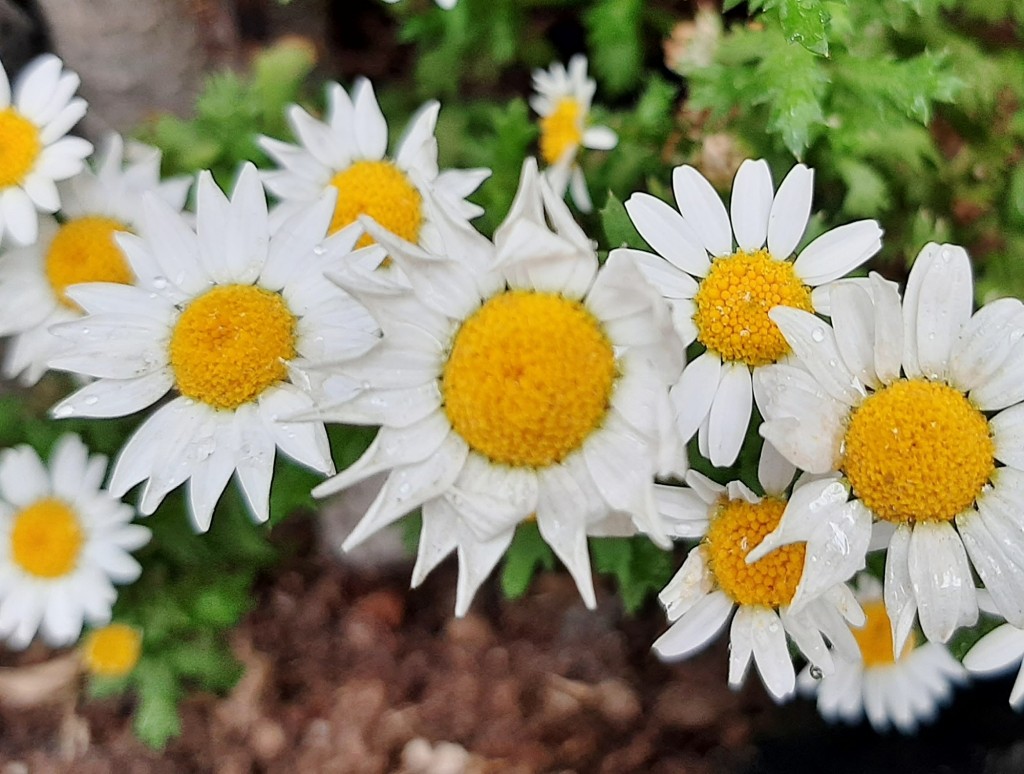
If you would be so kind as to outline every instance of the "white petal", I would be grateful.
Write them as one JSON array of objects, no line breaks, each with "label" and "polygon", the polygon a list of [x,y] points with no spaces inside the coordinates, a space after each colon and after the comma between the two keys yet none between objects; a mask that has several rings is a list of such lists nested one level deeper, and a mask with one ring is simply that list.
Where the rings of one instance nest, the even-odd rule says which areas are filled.
[{"label": "white petal", "polygon": [[7,503],[20,508],[28,505],[51,494],[51,487],[48,473],[37,453],[27,445],[21,445],[0,452],[0,495]]},{"label": "white petal", "polygon": [[874,220],[864,220],[840,226],[825,233],[815,239],[803,250],[794,263],[794,272],[805,284],[814,287],[839,279],[869,259],[881,249],[882,230]]},{"label": "white petal", "polygon": [[751,630],[754,660],[766,689],[778,701],[793,694],[795,690],[795,672],[789,652],[784,629],[777,615],[773,610],[758,607],[754,608],[751,623]]},{"label": "white petal", "polygon": [[767,495],[780,495],[784,493],[792,482],[797,468],[787,459],[769,442],[765,441],[762,447],[758,465],[758,480]]},{"label": "white petal", "polygon": [[80,417],[115,417],[126,416],[151,405],[168,392],[173,385],[173,374],[166,367],[132,379],[102,379],[86,385],[50,409],[54,418]]},{"label": "white petal", "polygon": [[593,126],[586,129],[583,134],[582,143],[583,147],[596,150],[611,150],[617,145],[618,139],[617,135],[614,131],[607,127],[601,126]]},{"label": "white petal", "polygon": [[978,310],[962,329],[953,344],[949,366],[949,375],[952,384],[962,391],[970,391],[984,384],[1003,366],[1017,342],[1024,338],[1024,307],[1018,299],[1002,298],[987,304]]},{"label": "white petal", "polygon": [[769,311],[769,317],[776,323],[797,356],[822,387],[835,399],[851,406],[856,406],[865,395],[863,386],[842,360],[832,328],[814,315],[804,311],[786,307],[778,306]]},{"label": "white petal", "polygon": [[478,541],[460,524],[458,543],[459,571],[457,582],[455,616],[462,617],[466,613],[478,588],[492,571],[497,562],[506,551],[515,532],[511,529],[487,541]]},{"label": "white petal", "polygon": [[679,212],[666,203],[646,193],[635,193],[624,204],[638,232],[656,252],[682,271],[697,277],[704,277],[710,268],[710,262],[700,236]]},{"label": "white petal", "polygon": [[425,578],[439,563],[456,549],[457,544],[458,514],[447,500],[439,497],[428,501],[422,506],[422,526],[419,537],[416,562],[411,577],[411,586],[416,589]]},{"label": "white petal", "polygon": [[908,558],[912,529],[909,525],[901,524],[893,535],[886,554],[884,588],[884,600],[893,635],[894,652],[902,652],[916,617],[917,611],[917,600],[913,590]]},{"label": "white petal", "polygon": [[963,658],[963,664],[970,672],[979,674],[1002,673],[1019,664],[1024,656],[1024,630],[1009,624],[1003,624],[980,639]]},{"label": "white petal", "polygon": [[773,199],[774,189],[770,170],[766,161],[747,159],[741,164],[733,182],[731,204],[731,221],[737,244],[743,251],[754,252],[764,246],[767,238],[768,221]]},{"label": "white petal", "polygon": [[14,241],[22,245],[32,244],[36,241],[38,230],[38,220],[35,208],[30,198],[20,187],[8,187],[0,197],[0,209],[2,209],[3,220]]},{"label": "white petal", "polygon": [[724,256],[732,253],[732,236],[728,213],[721,199],[710,183],[695,169],[687,164],[673,170],[673,190],[678,208],[688,224],[699,236],[704,247],[714,256]]},{"label": "white petal", "polygon": [[354,126],[356,141],[362,156],[367,159],[378,160],[383,158],[387,147],[387,124],[375,96],[372,84],[366,78],[359,78],[354,86],[352,99],[354,107]]},{"label": "white petal", "polygon": [[745,363],[731,363],[723,368],[721,378],[709,414],[709,439],[710,459],[713,464],[719,467],[729,466],[735,462],[746,435],[752,410],[752,393],[750,371]]},{"label": "white petal", "polygon": [[797,164],[790,171],[780,185],[773,202],[769,218],[767,240],[769,253],[777,260],[784,260],[794,252],[806,228],[810,213],[813,194],[813,170],[801,164]]},{"label": "white petal", "polygon": [[833,288],[831,294],[831,308],[832,324],[838,348],[844,362],[861,383],[876,388],[880,386],[875,370],[875,336],[874,323],[875,309],[870,295],[860,287],[853,285],[840,285]]},{"label": "white petal", "polygon": [[722,591],[716,591],[704,597],[672,624],[670,628],[655,641],[653,649],[663,659],[682,659],[703,647],[723,629],[734,607],[734,602]]},{"label": "white petal", "polygon": [[[1001,518],[1000,513],[992,511],[980,512],[981,504],[978,512],[970,511],[957,516],[956,523],[961,538],[973,565],[983,582],[1000,614],[1009,622],[1017,626],[1024,626],[1024,571],[1012,557],[1020,557],[1024,550],[1024,533],[1017,531],[1016,539],[1010,546],[998,540],[988,526],[987,521]],[[1006,534],[1007,530],[1002,530],[1000,534]]]},{"label": "white petal", "polygon": [[904,347],[904,329],[902,319],[902,311],[898,290],[891,284],[873,271],[870,275],[870,280],[875,310],[874,329],[874,369],[879,380],[885,384],[890,384],[900,377]]},{"label": "white petal", "polygon": [[596,608],[596,600],[593,586],[585,524],[572,510],[568,511],[563,507],[567,504],[564,499],[557,497],[558,492],[552,488],[541,487],[537,511],[537,522],[541,535],[569,571],[574,580],[586,606],[591,609]]},{"label": "white petal", "polygon": [[925,377],[943,379],[947,376],[952,347],[954,342],[970,318],[973,304],[973,284],[970,260],[963,248],[952,245],[943,245],[921,280],[917,310],[916,332],[918,365]]},{"label": "white petal", "polygon": [[687,443],[707,417],[717,393],[722,371],[722,362],[719,356],[708,350],[686,366],[678,382],[671,388],[670,397],[675,413],[677,431],[682,442]]},{"label": "white petal", "polygon": [[908,566],[914,595],[917,601],[919,618],[925,635],[930,641],[945,642],[960,625],[973,625],[978,615],[974,583],[963,543],[950,523],[919,522],[913,527],[908,554]]}]

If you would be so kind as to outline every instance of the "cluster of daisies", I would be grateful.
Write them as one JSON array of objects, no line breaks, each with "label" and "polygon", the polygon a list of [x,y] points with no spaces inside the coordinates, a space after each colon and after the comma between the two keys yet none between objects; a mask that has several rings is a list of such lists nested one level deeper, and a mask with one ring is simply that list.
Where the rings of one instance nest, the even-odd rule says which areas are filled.
[{"label": "cluster of daisies", "polygon": [[[145,415],[111,467],[70,434],[56,445],[46,466],[28,446],[0,452],[0,637],[20,648],[38,634],[56,646],[74,643],[85,625],[95,629],[84,652],[97,671],[123,672],[138,655],[141,633],[110,621],[116,585],[133,581],[141,569],[131,554],[151,537],[120,498],[139,484],[137,511],[150,515],[171,491],[184,484],[193,527],[204,532],[232,475],[254,520],[266,521],[277,453],[328,477],[313,492],[323,498],[386,473],[378,494],[344,545],[347,550],[416,509],[423,515],[413,586],[453,552],[458,560],[456,615],[462,615],[524,521],[531,520],[573,577],[587,606],[596,605],[587,538],[644,534],[667,550],[676,538],[691,546],[681,569],[659,596],[672,623],[653,648],[666,659],[682,658],[708,645],[729,624],[729,683],[743,684],[752,659],[770,695],[781,701],[805,687],[825,716],[910,731],[933,714],[967,673],[1003,670],[1024,655],[1024,306],[1007,298],[975,310],[968,254],[957,245],[926,245],[903,290],[877,275],[848,277],[881,249],[881,228],[871,219],[840,226],[807,241],[814,172],[797,164],[776,187],[767,162],[747,160],[736,173],[728,209],[706,178],[689,165],[672,172],[673,205],[645,193],[632,194],[625,209],[652,251],[614,248],[603,262],[563,199],[589,210],[590,198],[578,160],[582,148],[611,150],[617,136],[588,120],[595,87],[582,56],[534,75],[542,163],[527,158],[510,211],[490,239],[471,225],[481,210],[467,200],[490,172],[438,169],[435,101],[423,105],[395,145],[369,81],[329,86],[322,118],[293,105],[286,114],[296,142],[259,138],[275,168],[242,167],[229,194],[205,171],[194,182],[194,211],[183,210],[192,180],[160,179],[158,151],[111,137],[89,163],[90,143],[65,135],[84,113],[77,77],[48,55],[24,71],[13,90],[0,78],[0,215],[0,334],[7,336],[4,373],[31,385],[49,368],[75,374],[79,388],[52,408],[54,418]],[[757,481],[719,484],[689,467],[689,443],[714,466],[731,468],[755,431],[763,438]],[[380,428],[365,454],[341,473],[334,470],[325,422]],[[976,624],[980,609],[1007,622],[983,638],[960,665],[945,645],[959,628]],[[863,572],[871,551],[886,551],[882,580]],[[1024,703],[1024,678],[1010,700]]]}]

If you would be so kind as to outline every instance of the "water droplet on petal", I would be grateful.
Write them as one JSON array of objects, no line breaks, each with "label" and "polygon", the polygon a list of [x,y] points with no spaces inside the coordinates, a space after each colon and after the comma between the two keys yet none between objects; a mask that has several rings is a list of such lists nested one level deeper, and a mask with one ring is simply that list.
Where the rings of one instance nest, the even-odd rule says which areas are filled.
[{"label": "water droplet on petal", "polygon": [[88,406],[92,406],[96,405],[99,401],[99,397],[91,395],[84,398],[83,401],[84,405]]},{"label": "water droplet on petal", "polygon": [[811,333],[811,337],[814,342],[820,343],[825,340],[825,331],[823,327],[816,327]]},{"label": "water droplet on petal", "polygon": [[319,256],[325,254],[326,248],[321,244],[317,244],[313,249],[314,254]]},{"label": "water droplet on petal", "polygon": [[823,672],[821,668],[816,665],[811,664],[809,668],[809,673],[812,678],[816,680],[820,680],[823,676]]},{"label": "water droplet on petal", "polygon": [[158,276],[153,279],[152,283],[154,288],[158,290],[162,290],[168,288],[168,280],[164,277]]}]

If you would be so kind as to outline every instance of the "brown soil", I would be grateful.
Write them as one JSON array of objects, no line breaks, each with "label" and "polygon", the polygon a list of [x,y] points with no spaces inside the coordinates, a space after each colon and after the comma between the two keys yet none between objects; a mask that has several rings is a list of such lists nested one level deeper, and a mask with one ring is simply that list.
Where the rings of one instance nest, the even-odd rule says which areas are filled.
[{"label": "brown soil", "polygon": [[726,688],[726,652],[723,644],[681,665],[660,664],[648,650],[664,621],[653,606],[641,619],[625,619],[614,596],[604,588],[597,611],[585,610],[567,574],[544,574],[525,599],[508,603],[486,586],[465,619],[453,619],[455,566],[445,564],[420,591],[407,591],[408,565],[374,578],[311,552],[307,526],[290,529],[308,548],[259,584],[257,607],[235,632],[232,646],[248,670],[230,696],[194,695],[183,704],[183,734],[161,754],[147,749],[131,735],[131,699],[86,702],[79,694],[37,709],[0,709],[0,772],[207,772],[423,772],[709,772],[741,769],[752,760],[751,723],[769,704],[757,685],[737,695]]}]

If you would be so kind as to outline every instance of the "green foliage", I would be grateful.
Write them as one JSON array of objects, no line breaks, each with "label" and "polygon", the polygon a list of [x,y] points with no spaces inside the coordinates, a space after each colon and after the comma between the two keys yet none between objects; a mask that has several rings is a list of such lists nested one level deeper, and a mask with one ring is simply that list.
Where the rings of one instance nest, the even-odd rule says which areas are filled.
[{"label": "green foliage", "polygon": [[238,166],[242,161],[267,162],[256,142],[258,133],[280,136],[286,133],[284,114],[286,104],[297,101],[300,87],[313,67],[315,54],[307,46],[293,43],[282,43],[261,53],[254,61],[251,76],[244,78],[230,71],[210,75],[197,101],[195,118],[187,120],[165,115],[140,133],[141,139],[160,147],[164,154],[164,169],[167,174],[192,173],[200,169],[211,169],[222,186],[230,184]]},{"label": "green foliage", "polygon": [[642,24],[643,0],[599,0],[584,16],[588,32],[588,41],[592,56],[591,63],[594,73],[610,96],[620,95],[637,86],[641,79],[643,62],[642,39]]},{"label": "green foliage", "polygon": [[501,579],[502,591],[508,599],[517,599],[524,595],[530,584],[535,573],[540,570],[552,570],[555,565],[555,555],[541,536],[535,521],[527,521],[518,526],[512,542],[505,556]]},{"label": "green foliage", "polygon": [[600,212],[600,217],[605,239],[605,244],[611,249],[622,247],[628,247],[640,249],[649,249],[634,226],[623,204],[609,191],[605,206]]},{"label": "green foliage", "polygon": [[650,595],[658,593],[668,582],[674,572],[675,561],[672,553],[661,549],[645,537],[627,538],[596,538],[591,540],[591,553],[596,571],[613,576],[616,581],[618,593],[627,612],[632,614],[638,611]]}]

